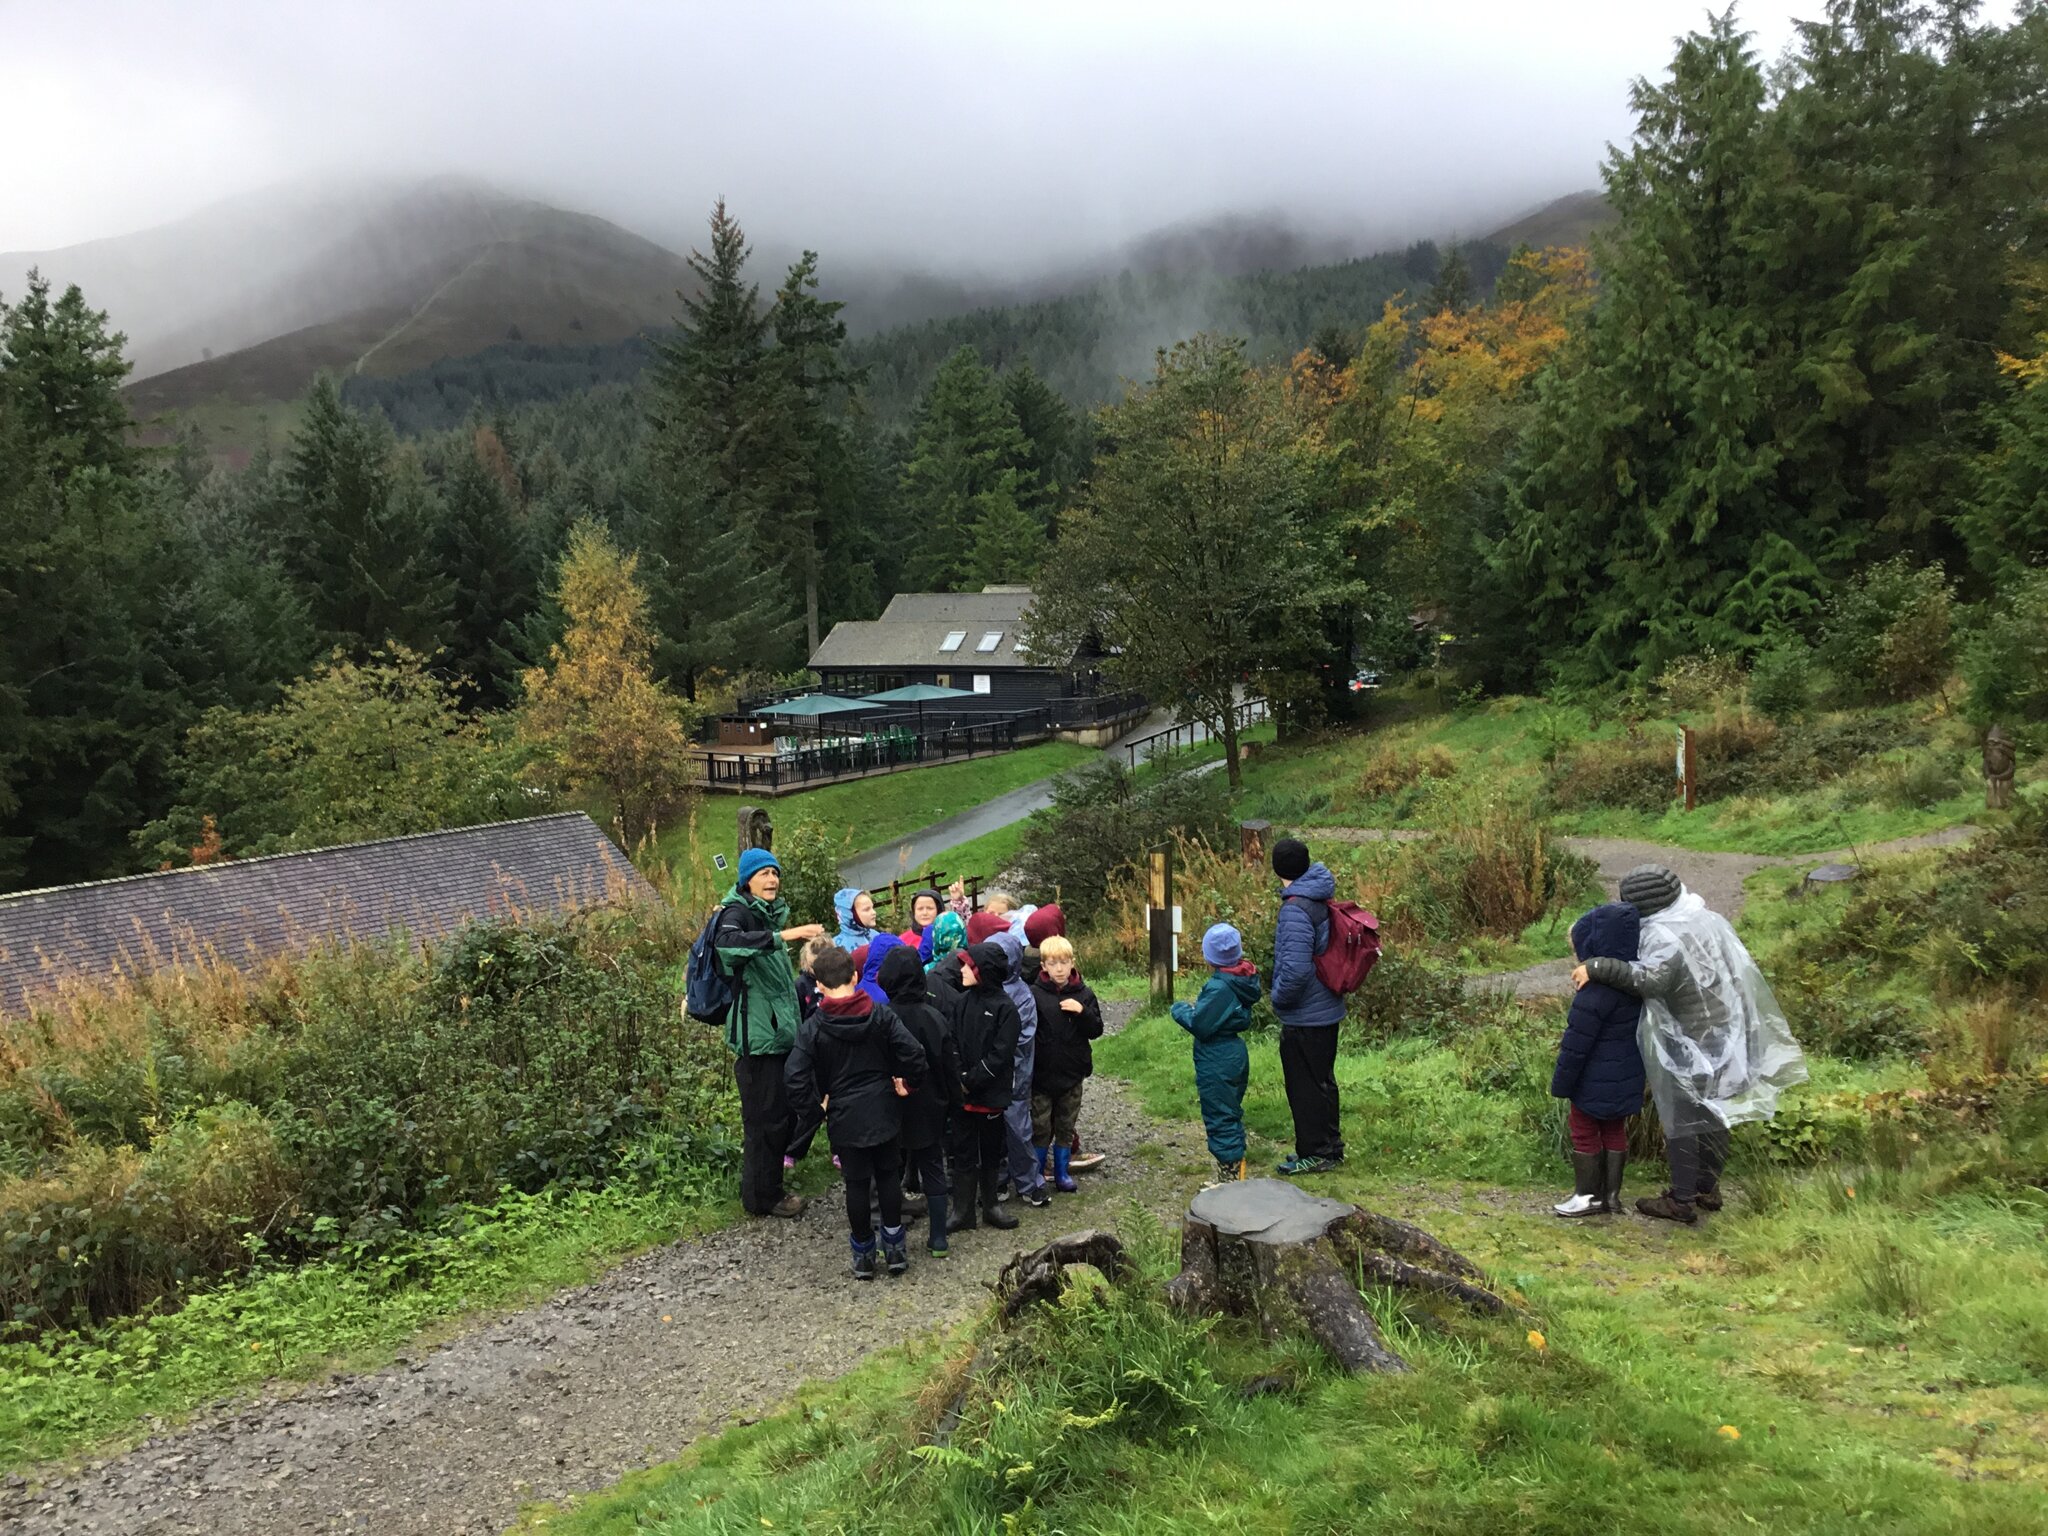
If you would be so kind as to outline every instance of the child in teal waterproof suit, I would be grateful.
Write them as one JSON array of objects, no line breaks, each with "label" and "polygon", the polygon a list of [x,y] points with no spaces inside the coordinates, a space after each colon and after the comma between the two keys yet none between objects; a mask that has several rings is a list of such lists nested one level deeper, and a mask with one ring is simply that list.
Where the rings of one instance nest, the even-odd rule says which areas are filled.
[{"label": "child in teal waterproof suit", "polygon": [[1261,993],[1256,968],[1243,959],[1241,933],[1229,923],[1218,923],[1204,933],[1201,953],[1213,971],[1193,1004],[1177,1003],[1171,1008],[1173,1020],[1192,1035],[1195,1077],[1209,1148],[1216,1161],[1219,1180],[1234,1181],[1244,1178],[1246,1147],[1242,1107],[1249,1080],[1248,1050],[1239,1035],[1250,1026],[1251,1009]]}]

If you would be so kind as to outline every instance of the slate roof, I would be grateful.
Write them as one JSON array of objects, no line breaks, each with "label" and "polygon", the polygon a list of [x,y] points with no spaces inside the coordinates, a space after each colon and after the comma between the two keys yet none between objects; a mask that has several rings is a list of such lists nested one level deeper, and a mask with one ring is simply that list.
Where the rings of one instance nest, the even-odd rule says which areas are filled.
[{"label": "slate roof", "polygon": [[652,894],[652,888],[587,815],[566,813],[0,896],[0,1016],[27,1011],[26,999],[67,979],[95,980],[176,967],[202,958],[237,966],[253,965],[285,951],[405,933],[416,939],[440,937],[477,918],[560,913],[613,900]]},{"label": "slate roof", "polygon": [[[925,668],[970,672],[1029,667],[1043,668],[1065,664],[1032,657],[1020,650],[1022,619],[1033,598],[1029,587],[997,587],[977,593],[900,593],[893,597],[879,620],[843,622],[836,624],[810,658],[811,668],[862,670]],[[977,650],[985,634],[1001,632],[1002,640],[992,652]],[[949,634],[965,631],[958,648],[950,652],[939,649]]]}]

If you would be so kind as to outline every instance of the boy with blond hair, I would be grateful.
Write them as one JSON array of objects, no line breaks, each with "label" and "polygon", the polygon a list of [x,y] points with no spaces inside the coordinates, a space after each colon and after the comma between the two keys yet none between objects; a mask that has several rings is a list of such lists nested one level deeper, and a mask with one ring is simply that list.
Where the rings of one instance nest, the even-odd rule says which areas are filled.
[{"label": "boy with blond hair", "polygon": [[1071,1173],[1072,1150],[1086,1081],[1092,1074],[1092,1042],[1102,1036],[1104,1027],[1099,1002],[1079,973],[1075,948],[1067,937],[1057,934],[1045,937],[1038,947],[1039,971],[1032,988],[1039,1018],[1031,1088],[1032,1139],[1041,1178],[1045,1178],[1050,1158],[1054,1190],[1072,1194],[1078,1187]]}]

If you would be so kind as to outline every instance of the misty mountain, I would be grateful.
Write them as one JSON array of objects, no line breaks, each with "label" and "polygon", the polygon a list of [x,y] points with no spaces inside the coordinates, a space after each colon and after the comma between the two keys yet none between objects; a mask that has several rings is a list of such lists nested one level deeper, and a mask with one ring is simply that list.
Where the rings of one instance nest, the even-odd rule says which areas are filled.
[{"label": "misty mountain", "polygon": [[601,219],[510,196],[472,181],[441,179],[407,186],[288,191],[238,199],[162,228],[61,250],[0,257],[0,273],[38,267],[57,285],[76,282],[127,336],[138,379],[129,396],[139,414],[219,397],[239,402],[296,398],[317,371],[397,373],[513,338],[546,343],[616,339],[670,320],[687,268],[676,254]]},{"label": "misty mountain", "polygon": [[1556,198],[1505,224],[1486,237],[1489,242],[1511,249],[1525,243],[1539,250],[1549,247],[1586,246],[1593,232],[1614,222],[1617,216],[1603,191],[1588,190]]}]

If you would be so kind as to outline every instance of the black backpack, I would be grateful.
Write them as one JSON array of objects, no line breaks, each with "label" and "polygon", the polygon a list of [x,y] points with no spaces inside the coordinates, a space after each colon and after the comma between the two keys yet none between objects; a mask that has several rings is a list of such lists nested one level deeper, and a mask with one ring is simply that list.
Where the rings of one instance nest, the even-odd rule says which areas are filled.
[{"label": "black backpack", "polygon": [[690,950],[686,970],[685,995],[685,1012],[690,1017],[712,1027],[722,1026],[734,1000],[733,984],[718,966],[714,941],[715,932],[725,910],[722,905],[712,911]]}]

